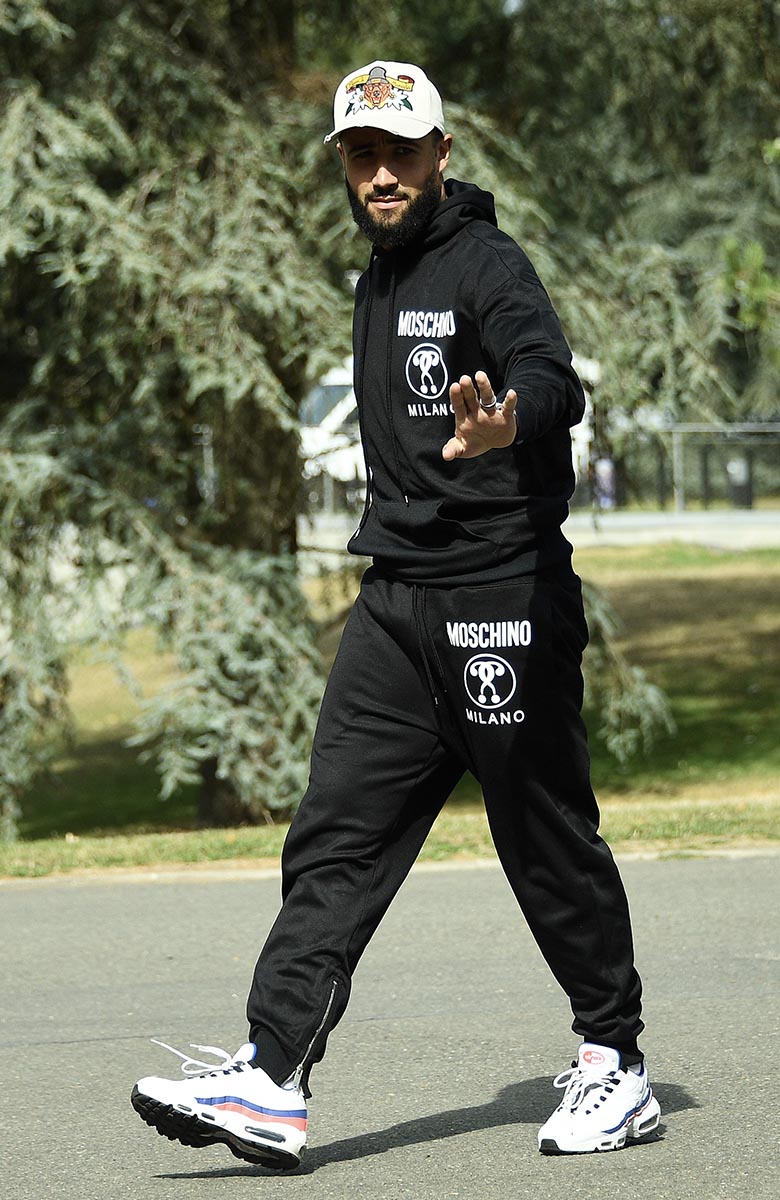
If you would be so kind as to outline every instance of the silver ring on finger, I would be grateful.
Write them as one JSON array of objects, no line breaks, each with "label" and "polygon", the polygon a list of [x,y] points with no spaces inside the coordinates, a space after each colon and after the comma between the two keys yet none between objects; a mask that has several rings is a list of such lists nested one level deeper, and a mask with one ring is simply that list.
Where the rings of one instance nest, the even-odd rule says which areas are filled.
[{"label": "silver ring on finger", "polygon": [[480,397],[480,406],[484,411],[488,411],[492,410],[496,408],[498,404],[497,400],[494,395],[492,402],[486,404]]}]

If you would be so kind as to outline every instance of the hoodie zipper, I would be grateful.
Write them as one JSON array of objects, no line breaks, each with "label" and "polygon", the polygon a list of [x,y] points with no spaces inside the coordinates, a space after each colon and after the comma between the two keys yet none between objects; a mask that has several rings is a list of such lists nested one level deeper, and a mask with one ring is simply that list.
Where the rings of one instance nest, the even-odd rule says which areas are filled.
[{"label": "hoodie zipper", "polygon": [[396,284],[395,255],[390,260],[391,281],[389,294],[385,385],[385,404],[398,485],[402,493],[405,504],[409,506],[409,499],[403,477],[400,460],[399,447],[393,417],[392,392],[392,375],[391,371],[394,322],[394,311]]}]

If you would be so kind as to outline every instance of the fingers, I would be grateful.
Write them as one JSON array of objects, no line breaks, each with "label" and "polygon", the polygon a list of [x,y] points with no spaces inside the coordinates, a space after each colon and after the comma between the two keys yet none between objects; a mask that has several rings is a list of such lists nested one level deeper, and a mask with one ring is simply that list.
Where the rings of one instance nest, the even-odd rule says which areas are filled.
[{"label": "fingers", "polygon": [[481,408],[491,411],[496,398],[491,384],[484,371],[476,371],[473,381],[469,375],[462,375],[459,380],[450,386],[450,400],[457,419],[459,410],[475,416]]},{"label": "fingers", "polygon": [[511,388],[506,394],[502,403],[502,408],[505,419],[509,422],[514,416],[517,404],[517,393]]},{"label": "fingers", "polygon": [[495,401],[495,397],[493,391],[492,386],[485,372],[481,371],[477,371],[474,378],[479,392],[479,403],[485,407],[492,407]]},{"label": "fingers", "polygon": [[464,395],[460,382],[454,382],[449,389],[450,402],[457,426],[467,418],[468,412]]},{"label": "fingers", "polygon": [[453,461],[463,455],[465,451],[465,446],[458,438],[453,437],[446,443],[442,449],[442,456],[445,461]]},{"label": "fingers", "polygon": [[449,389],[451,405],[457,421],[463,419],[468,415],[475,415],[479,408],[479,396],[470,377],[464,374],[460,379],[452,384]]},{"label": "fingers", "polygon": [[[449,391],[452,408],[458,422],[468,414],[475,416],[481,411],[494,414],[497,408],[496,397],[488,377],[484,371],[476,371],[473,382],[470,376],[464,375],[456,382],[451,385]],[[503,411],[507,418],[513,416],[517,401],[517,393],[511,388],[506,394],[498,411]]]}]

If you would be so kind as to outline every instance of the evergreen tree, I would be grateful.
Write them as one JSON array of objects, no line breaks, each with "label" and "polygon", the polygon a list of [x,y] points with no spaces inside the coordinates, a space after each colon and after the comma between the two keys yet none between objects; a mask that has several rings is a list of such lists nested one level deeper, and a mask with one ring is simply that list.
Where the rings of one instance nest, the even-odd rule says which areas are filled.
[{"label": "evergreen tree", "polygon": [[[0,356],[0,504],[3,520],[0,801],[9,817],[40,761],[42,725],[62,711],[68,602],[50,567],[70,544],[81,608],[91,602],[94,628],[116,637],[138,614],[155,622],[187,673],[175,702],[144,721],[157,749],[165,790],[201,771],[205,810],[287,811],[305,785],[307,752],[320,686],[317,661],[294,574],[295,518],[301,501],[296,409],[309,382],[348,346],[349,290],[328,280],[306,250],[290,213],[301,178],[295,167],[311,134],[300,110],[254,84],[243,101],[232,70],[246,52],[232,9],[220,4],[191,6],[192,21],[171,21],[165,5],[66,1],[49,7],[21,0],[2,7],[0,49],[3,109],[0,175]],[[126,592],[110,599],[88,581],[120,565]]]},{"label": "evergreen tree", "polygon": [[780,269],[780,245],[776,169],[765,169],[764,150],[780,127],[780,5],[774,0],[611,0],[526,0],[518,9],[514,36],[528,69],[519,73],[515,107],[519,136],[540,164],[534,194],[563,228],[567,243],[580,242],[571,262],[590,295],[588,306],[572,305],[572,317],[583,351],[602,362],[602,379],[595,400],[605,413],[631,411],[650,405],[671,419],[740,419],[777,413],[778,368],[744,320],[745,310],[723,266],[744,248],[759,242],[769,274]]}]

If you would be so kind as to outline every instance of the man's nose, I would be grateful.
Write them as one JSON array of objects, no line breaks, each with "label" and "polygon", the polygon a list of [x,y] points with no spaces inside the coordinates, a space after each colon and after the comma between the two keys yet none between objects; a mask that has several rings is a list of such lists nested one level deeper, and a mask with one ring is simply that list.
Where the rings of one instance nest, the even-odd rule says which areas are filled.
[{"label": "man's nose", "polygon": [[399,178],[384,164],[379,164],[372,181],[374,186],[378,188],[385,188],[396,187]]}]

